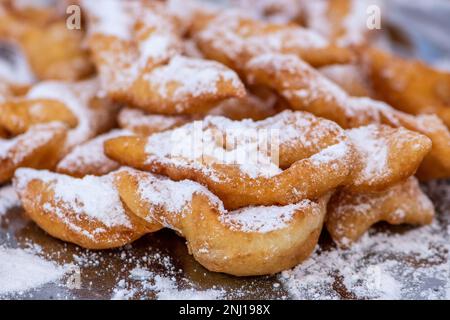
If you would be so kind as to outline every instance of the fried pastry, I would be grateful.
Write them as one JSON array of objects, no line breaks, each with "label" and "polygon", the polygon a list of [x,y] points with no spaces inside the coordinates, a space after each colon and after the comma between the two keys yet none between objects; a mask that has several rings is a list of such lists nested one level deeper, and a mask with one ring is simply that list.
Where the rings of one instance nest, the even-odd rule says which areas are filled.
[{"label": "fried pastry", "polygon": [[80,178],[89,175],[101,176],[109,173],[115,170],[119,169],[120,165],[116,162],[108,158],[104,153],[103,145],[106,140],[117,137],[124,136],[133,136],[134,134],[128,130],[115,129],[107,133],[100,135],[77,146],[70,151],[58,164],[56,168],[57,172]]},{"label": "fried pastry", "polygon": [[368,192],[381,191],[398,183],[406,179],[415,173],[425,157],[429,152],[431,148],[431,141],[426,136],[403,128],[394,128],[384,125],[370,125],[348,130],[346,130],[346,133],[355,147],[357,156],[357,160],[353,170],[351,182],[344,187],[347,191],[358,192]]},{"label": "fried pastry", "polygon": [[165,175],[174,180],[190,179],[204,184],[223,201],[228,210],[250,205],[285,205],[298,202],[303,199],[313,199],[322,195],[347,181],[354,159],[354,151],[343,130],[333,122],[315,117],[307,113],[284,111],[276,116],[255,122],[251,120],[233,121],[222,117],[210,116],[201,121],[192,122],[178,128],[146,137],[122,137],[105,141],[105,151],[106,155],[124,165]]},{"label": "fried pastry", "polygon": [[260,120],[273,116],[282,110],[286,109],[284,103],[273,93],[263,88],[252,88],[252,91],[248,90],[246,96],[242,98],[232,98],[222,101],[214,108],[208,111],[207,115],[216,115],[223,116],[232,120],[241,120],[245,119]]},{"label": "fried pastry", "polygon": [[328,211],[326,221],[326,227],[332,238],[337,244],[344,247],[349,245],[357,240],[374,224],[381,221],[385,221],[391,224],[402,224],[423,225],[431,223],[434,215],[434,207],[431,201],[421,190],[416,178],[410,176],[407,180],[380,192],[358,193],[349,193],[343,190],[333,195],[328,205]]},{"label": "fried pastry", "polygon": [[425,135],[432,140],[432,149],[425,159],[423,164],[419,170],[421,178],[425,179],[450,177],[450,132],[442,122],[435,116],[412,116],[394,109],[385,103],[362,97],[351,97],[346,92],[296,56],[292,55],[272,54],[266,54],[253,58],[247,65],[246,70],[247,78],[250,83],[267,86],[275,90],[286,99],[292,109],[311,112],[317,116],[323,117],[334,121],[344,128],[355,128],[373,123],[380,123],[395,127],[404,127],[408,129]]},{"label": "fried pastry", "polygon": [[25,54],[33,71],[38,78],[44,80],[48,80],[52,79],[73,81],[85,78],[94,72],[93,64],[91,62],[87,51],[82,45],[84,35],[81,30],[68,30],[66,23],[63,19],[55,20],[55,17],[45,17],[42,19],[30,19],[21,17],[20,13],[4,10],[0,15],[0,37],[17,43],[21,48]]},{"label": "fried pastry", "polygon": [[0,137],[0,184],[7,182],[12,178],[16,169],[22,167],[29,167],[41,169],[53,169],[60,157],[61,147],[66,137],[67,129],[65,125],[57,122],[51,122],[53,123],[41,124],[30,127],[28,131],[12,138],[4,139]]},{"label": "fried pastry", "polygon": [[320,72],[322,74],[333,82],[339,85],[343,89],[351,96],[360,97],[372,97],[374,94],[370,82],[365,75],[361,69],[359,65],[351,64],[336,64],[322,67],[318,69]]},{"label": "fried pastry", "polygon": [[351,50],[331,44],[319,34],[295,24],[277,24],[264,22],[256,20],[247,15],[233,11],[224,11],[213,19],[200,31],[194,36],[200,49],[206,57],[222,62],[240,73],[248,60],[256,55],[272,52],[295,54],[315,66],[320,66],[337,63],[347,63],[353,59],[353,54]]},{"label": "fried pastry", "polygon": [[128,2],[103,0],[98,3],[105,6],[102,10],[97,3],[93,6],[84,1],[90,19],[89,30],[91,36],[89,42],[94,60],[98,68],[102,86],[114,100],[132,105],[151,113],[168,114],[189,114],[205,112],[223,99],[245,95],[245,89],[239,78],[234,72],[218,62],[182,56],[183,47],[180,33],[178,34],[176,21],[156,3],[147,3],[140,1]]},{"label": "fried pastry", "polygon": [[163,131],[177,127],[193,120],[191,116],[176,115],[168,116],[170,115],[147,114],[141,110],[128,108],[123,108],[118,115],[118,124],[122,129],[126,129],[140,135],[148,136],[154,133]]},{"label": "fried pastry", "polygon": [[357,0],[316,0],[312,1],[302,1],[303,5],[303,16],[306,27],[311,29],[319,33],[331,42],[343,46],[351,46],[364,44],[376,30],[372,30],[367,27],[368,15],[367,10],[370,5],[380,5],[379,1]]},{"label": "fried pastry", "polygon": [[256,16],[256,18],[270,22],[277,23],[283,23],[298,22],[301,20],[303,8],[303,1],[293,0],[261,0],[257,1],[247,0],[232,0],[231,3],[234,7],[242,11],[249,12]]},{"label": "fried pastry", "polygon": [[78,121],[74,114],[61,102],[56,100],[36,99],[37,100],[19,99],[13,99],[0,104],[0,127],[9,134],[14,136],[24,133],[32,126],[41,123],[46,123],[56,121],[62,122],[72,128],[77,126]]},{"label": "fried pastry", "polygon": [[116,187],[115,187],[113,174],[101,177],[90,176],[80,179],[43,170],[23,169],[16,170],[14,182],[15,188],[21,200],[27,215],[44,230],[52,236],[65,241],[74,243],[88,249],[104,249],[122,246],[139,238],[148,231],[129,211],[127,207],[122,204]]},{"label": "fried pastry", "polygon": [[328,197],[323,197],[317,201],[303,200],[297,203],[284,206],[256,207],[249,207],[230,212],[224,209],[221,200],[199,184],[186,180],[175,182],[166,178],[143,172],[123,170],[115,177],[121,198],[130,210],[148,224],[148,228],[154,228],[155,223],[175,230],[186,238],[189,251],[199,263],[211,271],[222,272],[238,276],[245,276],[271,274],[293,267],[310,255],[317,243],[325,214]]},{"label": "fried pastry", "polygon": [[435,114],[439,116],[450,129],[450,73],[434,69],[421,62],[412,60],[406,60],[374,48],[371,48],[364,51],[362,57],[363,64],[378,99],[385,101],[397,109],[414,115],[423,114]]}]

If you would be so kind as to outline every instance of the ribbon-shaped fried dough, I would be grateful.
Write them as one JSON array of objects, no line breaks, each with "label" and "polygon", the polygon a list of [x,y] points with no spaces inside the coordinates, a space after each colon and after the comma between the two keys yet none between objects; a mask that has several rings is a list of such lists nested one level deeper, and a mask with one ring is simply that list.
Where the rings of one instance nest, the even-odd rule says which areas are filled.
[{"label": "ribbon-shaped fried dough", "polygon": [[337,64],[322,67],[318,69],[320,72],[322,74],[332,81],[337,84],[343,89],[351,96],[360,97],[372,97],[374,94],[370,82],[365,75],[359,66],[354,64]]},{"label": "ribbon-shaped fried dough", "polygon": [[59,239],[77,244],[85,248],[94,249],[104,249],[122,246],[139,238],[148,231],[129,211],[122,203],[114,183],[114,177],[110,175],[99,177],[89,176],[79,179],[46,171],[39,171],[31,169],[18,169],[14,180],[15,186],[27,215],[44,230],[51,235]]},{"label": "ribbon-shaped fried dough", "polygon": [[434,69],[421,62],[399,58],[377,49],[371,48],[363,51],[362,56],[362,62],[370,80],[377,98],[385,101],[397,109],[414,115],[423,114],[437,114],[450,129],[450,73]]},{"label": "ribbon-shaped fried dough", "polygon": [[46,169],[50,169],[54,167],[59,159],[61,154],[60,148],[66,137],[67,129],[65,125],[55,122],[45,124],[40,124],[33,126],[26,132],[10,139],[4,139],[0,137],[0,184],[9,181],[12,177],[16,169],[20,167],[29,167]]},{"label": "ribbon-shaped fried dough", "polygon": [[380,192],[359,193],[355,194],[344,191],[337,192],[331,199],[328,205],[328,211],[326,221],[326,227],[334,241],[341,246],[347,246],[358,239],[374,224],[381,221],[385,221],[391,224],[405,224],[422,225],[431,223],[434,215],[434,207],[430,200],[421,190],[417,180],[413,176],[405,181]]},{"label": "ribbon-shaped fried dough", "polygon": [[147,114],[141,110],[128,108],[123,108],[118,115],[118,123],[120,128],[128,130],[140,135],[148,136],[154,133],[159,132],[177,127],[193,120],[192,117],[179,115],[175,115],[169,116],[170,115]]},{"label": "ribbon-shaped fried dough", "polygon": [[[68,152],[74,147],[92,138],[101,133],[110,129],[115,124],[117,106],[113,105],[108,99],[98,96],[99,85],[97,79],[93,79],[84,81],[71,83],[70,82],[52,81],[42,82],[32,87],[24,98],[26,104],[35,101],[52,101],[52,108],[62,109],[64,105],[65,112],[70,111],[70,115],[76,117],[77,125],[69,131],[63,149],[63,154]],[[35,119],[40,119],[36,115]]]},{"label": "ribbon-shaped fried dough", "polygon": [[379,5],[379,1],[357,0],[315,0],[313,1],[303,1],[303,14],[306,26],[311,29],[319,33],[331,42],[343,46],[359,45],[367,42],[371,32],[377,32],[367,27],[368,20],[367,11],[370,5]]},{"label": "ribbon-shaped fried dough", "polygon": [[249,207],[229,212],[224,209],[222,202],[202,185],[188,180],[176,182],[163,177],[130,169],[123,169],[101,177],[88,176],[82,179],[73,178],[64,175],[30,169],[18,169],[14,183],[28,216],[47,232],[55,237],[92,249],[103,249],[117,247],[128,243],[148,232],[154,232],[164,227],[168,227],[180,233],[186,238],[189,248],[195,259],[210,270],[241,276],[271,274],[293,267],[308,257],[316,245],[322,228],[329,196],[325,196],[316,201],[303,200],[298,203],[279,207]]},{"label": "ribbon-shaped fried dough", "polygon": [[238,76],[231,70],[217,62],[183,56],[181,35],[177,31],[177,23],[159,3],[146,3],[142,1],[125,2],[116,0],[103,0],[98,3],[104,8],[84,2],[90,19],[89,27],[91,38],[89,42],[103,87],[113,99],[131,104],[152,113],[168,114],[193,113],[203,112],[213,107],[217,102],[230,97],[242,97],[245,93],[245,89]]},{"label": "ribbon-shaped fried dough", "polygon": [[58,164],[56,168],[57,172],[76,177],[82,177],[89,175],[101,176],[118,169],[120,166],[117,162],[110,159],[105,155],[103,146],[105,141],[120,136],[130,136],[135,135],[130,131],[116,129],[104,134],[100,135],[77,146],[68,153]]},{"label": "ribbon-shaped fried dough", "polygon": [[367,192],[380,191],[386,188],[402,181],[414,174],[431,148],[431,141],[425,136],[403,128],[392,128],[385,125],[370,125],[345,131],[355,147],[358,157],[357,163],[354,167],[351,183],[345,187],[347,191]]},{"label": "ribbon-shaped fried dough", "polygon": [[72,128],[77,126],[78,121],[74,114],[60,101],[41,99],[32,100],[14,99],[0,104],[0,127],[2,127],[4,131],[11,135],[18,135],[26,132],[32,126],[41,123],[46,123],[54,121],[60,121]]},{"label": "ribbon-shaped fried dough", "polygon": [[432,115],[424,116],[413,116],[396,110],[384,103],[367,98],[351,97],[341,88],[323,76],[317,71],[294,55],[266,54],[251,59],[246,67],[246,76],[251,83],[267,86],[275,90],[286,99],[292,109],[307,111],[319,116],[335,121],[344,128],[355,128],[373,123],[380,123],[395,127],[404,127],[408,129],[425,135],[432,140],[432,148],[419,170],[421,178],[425,179],[450,177],[450,132],[438,117]]},{"label": "ribbon-shaped fried dough", "polygon": [[153,135],[147,138],[141,137],[121,137],[104,142],[107,156],[125,165],[166,175],[175,180],[191,179],[205,185],[224,202],[226,209],[233,209],[250,205],[284,205],[298,202],[303,199],[314,199],[347,182],[355,157],[354,150],[343,130],[333,122],[315,117],[306,113],[286,111],[271,118],[255,122],[251,120],[234,121],[221,117],[210,116],[199,122],[192,122],[178,128]]},{"label": "ribbon-shaped fried dough", "polygon": [[20,11],[9,10],[0,8],[0,37],[4,38],[17,43],[22,48],[33,71],[39,79],[47,80],[51,79],[66,80],[72,81],[84,78],[92,74],[94,70],[93,65],[89,58],[89,54],[82,44],[83,38],[83,32],[80,30],[69,30],[64,17],[59,17],[50,10],[39,18],[39,14],[33,13],[23,15]]},{"label": "ribbon-shaped fried dough", "polygon": [[317,201],[303,200],[298,203],[279,207],[249,207],[229,212],[224,209],[221,201],[201,185],[187,180],[177,182],[148,173],[126,170],[121,170],[116,177],[121,198],[130,210],[146,222],[149,228],[155,228],[155,224],[174,229],[186,238],[188,246],[195,259],[209,270],[240,276],[271,274],[290,268],[307,258],[317,243],[325,214],[328,196]]},{"label": "ribbon-shaped fried dough", "polygon": [[294,24],[278,24],[259,21],[233,10],[225,11],[214,18],[200,31],[194,36],[200,49],[206,57],[219,61],[240,72],[244,67],[246,62],[253,56],[270,52],[295,54],[315,66],[319,66],[337,63],[347,63],[353,59],[353,54],[351,50],[331,44],[323,37],[317,33]]}]

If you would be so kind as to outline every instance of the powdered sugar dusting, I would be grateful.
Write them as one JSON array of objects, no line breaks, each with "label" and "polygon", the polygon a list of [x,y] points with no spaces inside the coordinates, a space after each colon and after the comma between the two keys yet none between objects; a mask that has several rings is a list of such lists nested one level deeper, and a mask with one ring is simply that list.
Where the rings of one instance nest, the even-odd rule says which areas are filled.
[{"label": "powdered sugar dusting", "polygon": [[[156,68],[151,72],[144,75],[144,79],[156,87],[158,92],[162,97],[166,97],[170,96],[177,100],[182,100],[191,97],[198,97],[205,94],[213,94],[218,92],[217,84],[221,81],[228,82],[235,87],[240,87],[241,83],[237,75],[232,71],[217,62],[179,56],[175,56],[167,65]],[[171,90],[173,87],[176,89]]]},{"label": "powdered sugar dusting", "polygon": [[346,131],[349,137],[356,147],[359,153],[361,154],[364,167],[358,180],[370,180],[374,177],[381,177],[389,173],[390,169],[388,165],[388,146],[385,140],[374,136],[376,129],[375,125],[368,126]]},{"label": "powdered sugar dusting", "polygon": [[54,198],[55,204],[49,203],[45,205],[47,209],[53,211],[64,220],[64,208],[71,211],[80,216],[85,215],[92,219],[98,220],[109,227],[118,226],[125,226],[130,227],[131,225],[123,207],[117,190],[114,184],[112,175],[103,176],[101,177],[87,176],[82,179],[76,179],[71,177],[50,172],[45,170],[20,169],[16,171],[16,190],[23,190],[31,180],[38,179],[49,184],[54,191]]},{"label": "powdered sugar dusting", "polygon": [[82,3],[84,9],[86,9],[89,14],[92,15],[89,28],[89,33],[92,34],[97,33],[114,36],[126,40],[131,38],[131,33],[134,22],[130,15],[130,3],[126,3],[120,0],[97,0],[96,2],[83,0]]},{"label": "powdered sugar dusting", "polygon": [[338,299],[342,296],[334,288],[342,286],[356,298],[385,299],[397,299],[418,298],[417,294],[422,294],[421,298],[434,297],[423,287],[428,283],[434,283],[435,289],[434,293],[435,297],[445,298],[445,284],[448,280],[449,274],[447,255],[440,248],[446,249],[447,241],[439,230],[439,226],[435,224],[431,226],[420,228],[400,234],[378,233],[367,234],[348,250],[332,249],[327,250],[321,249],[317,250],[309,260],[290,271],[283,272],[280,276],[280,280],[294,299]]},{"label": "powdered sugar dusting", "polygon": [[169,116],[154,114],[147,114],[141,110],[126,108],[119,113],[118,120],[120,127],[126,129],[130,130],[136,133],[149,134],[156,132],[163,131],[169,129],[187,122],[189,118],[185,116]]},{"label": "powdered sugar dusting", "polygon": [[20,201],[17,194],[14,189],[13,186],[10,185],[6,186],[0,187],[0,217],[6,213],[9,210],[15,207],[19,207],[20,205]]},{"label": "powdered sugar dusting", "polygon": [[129,136],[134,134],[127,130],[121,130],[117,129],[104,134],[100,135],[95,138],[75,147],[68,155],[61,160],[57,167],[58,170],[74,170],[86,168],[91,168],[100,173],[108,173],[112,167],[114,169],[119,166],[116,162],[108,158],[104,153],[104,141],[121,136]]},{"label": "powdered sugar dusting", "polygon": [[[263,176],[268,177],[278,174],[282,171],[272,160],[267,154],[262,153],[259,147],[255,130],[253,137],[246,137],[252,139],[245,144],[237,138],[236,134],[241,134],[241,140],[245,137],[245,129],[250,129],[254,126],[254,122],[250,120],[243,120],[242,122],[232,121],[226,118],[218,116],[208,116],[202,121],[195,121],[175,129],[150,136],[146,147],[146,151],[149,156],[148,161],[156,160],[183,167],[194,168],[203,171],[214,179],[214,172],[204,164],[211,163],[222,163],[230,165],[238,165],[241,171],[251,177]],[[235,147],[229,142],[236,142]],[[223,131],[224,128],[228,128],[228,131]],[[228,149],[226,144],[228,140]]]},{"label": "powdered sugar dusting", "polygon": [[157,274],[154,278],[154,283],[148,286],[149,289],[155,291],[157,299],[162,300],[211,300],[222,299],[225,294],[224,290],[213,289],[203,290],[195,290],[194,288],[186,289],[179,289],[174,278],[167,277],[163,277]]},{"label": "powdered sugar dusting", "polygon": [[172,213],[178,214],[190,207],[193,195],[196,194],[204,194],[210,196],[216,202],[220,201],[210,193],[206,188],[199,184],[189,180],[185,180],[176,182],[164,177],[152,175],[148,175],[146,179],[139,180],[139,185],[138,190],[141,197],[146,201],[156,206],[160,206]]},{"label": "powdered sugar dusting", "polygon": [[304,200],[298,203],[285,206],[250,207],[233,211],[222,215],[220,219],[225,224],[229,226],[233,230],[237,230],[245,232],[252,232],[265,233],[278,230],[287,227],[294,217],[295,212],[300,209],[311,205],[311,200]]},{"label": "powdered sugar dusting", "polygon": [[96,80],[88,80],[90,81],[81,82],[75,85],[67,83],[50,81],[40,83],[32,88],[27,94],[27,98],[32,99],[53,99],[61,102],[78,118],[78,126],[74,129],[69,131],[66,143],[69,149],[84,142],[93,136],[96,133],[94,129],[99,119],[99,115],[90,108],[89,105],[90,99],[95,96],[98,89],[97,82]]},{"label": "powdered sugar dusting", "polygon": [[40,287],[47,283],[56,281],[63,277],[66,271],[65,267],[46,260],[38,256],[20,249],[13,249],[0,247],[0,295],[18,293],[22,293],[29,290]]}]

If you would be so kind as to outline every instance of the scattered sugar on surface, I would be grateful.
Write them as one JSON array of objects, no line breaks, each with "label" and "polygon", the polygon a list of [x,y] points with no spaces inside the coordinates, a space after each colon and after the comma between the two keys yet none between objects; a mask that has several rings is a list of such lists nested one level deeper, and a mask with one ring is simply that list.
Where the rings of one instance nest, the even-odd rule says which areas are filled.
[{"label": "scattered sugar on surface", "polygon": [[11,294],[20,294],[32,289],[38,288],[50,282],[55,282],[62,278],[66,271],[66,267],[57,265],[54,262],[48,261],[34,254],[21,249],[15,249],[0,247],[0,295]]}]

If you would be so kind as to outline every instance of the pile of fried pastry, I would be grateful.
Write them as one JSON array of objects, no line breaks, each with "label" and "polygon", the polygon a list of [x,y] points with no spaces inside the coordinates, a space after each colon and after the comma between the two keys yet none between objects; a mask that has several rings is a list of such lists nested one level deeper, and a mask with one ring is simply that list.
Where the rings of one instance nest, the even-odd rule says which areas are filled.
[{"label": "pile of fried pastry", "polygon": [[[414,60],[406,60],[375,46],[379,31],[366,29],[366,0],[293,0],[229,1],[226,7],[192,0],[77,1],[82,13],[80,29],[67,27],[66,2],[50,7],[19,1],[0,1],[0,184],[13,183],[27,216],[51,236],[90,249],[108,249],[126,245],[151,232],[169,227],[185,239],[190,253],[208,270],[240,276],[273,274],[293,267],[306,259],[316,247],[323,226],[338,246],[349,247],[375,223],[424,225],[433,222],[434,205],[421,190],[418,181],[450,178],[450,74]],[[264,145],[252,133],[259,131],[278,133]],[[242,155],[246,161],[235,162]]]}]

